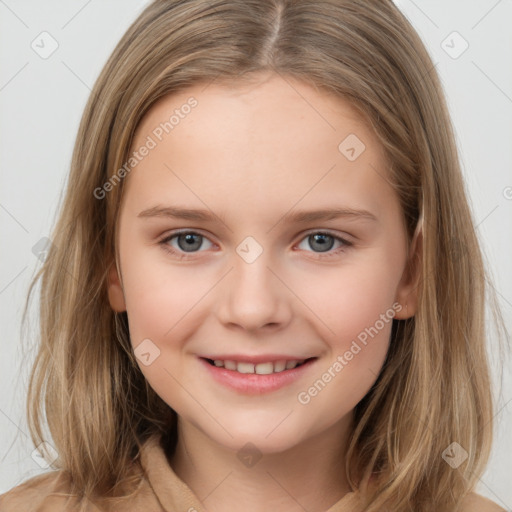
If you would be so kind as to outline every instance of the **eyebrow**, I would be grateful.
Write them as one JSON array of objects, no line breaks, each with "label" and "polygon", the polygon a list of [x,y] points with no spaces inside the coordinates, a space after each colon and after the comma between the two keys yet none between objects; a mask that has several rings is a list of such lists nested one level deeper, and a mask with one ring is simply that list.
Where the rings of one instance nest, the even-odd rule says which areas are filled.
[{"label": "eyebrow", "polygon": [[[372,213],[367,210],[361,209],[343,208],[330,208],[311,210],[301,210],[285,214],[281,220],[290,223],[303,223],[319,221],[326,221],[341,218],[350,218],[377,221],[377,217]],[[219,217],[223,222],[225,217],[216,215],[208,210],[184,208],[171,206],[162,206],[158,205],[142,211],[137,216],[141,218],[150,218],[157,217],[210,222],[215,222]]]}]

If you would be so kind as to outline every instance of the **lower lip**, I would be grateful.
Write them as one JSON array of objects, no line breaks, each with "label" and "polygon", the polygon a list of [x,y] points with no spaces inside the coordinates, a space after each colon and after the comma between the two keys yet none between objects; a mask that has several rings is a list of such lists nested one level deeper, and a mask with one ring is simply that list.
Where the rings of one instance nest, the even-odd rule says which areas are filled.
[{"label": "lower lip", "polygon": [[230,388],[243,393],[257,395],[275,391],[300,379],[309,369],[317,359],[312,359],[298,367],[280,372],[265,375],[253,374],[245,374],[212,365],[201,357],[200,360],[216,381]]}]

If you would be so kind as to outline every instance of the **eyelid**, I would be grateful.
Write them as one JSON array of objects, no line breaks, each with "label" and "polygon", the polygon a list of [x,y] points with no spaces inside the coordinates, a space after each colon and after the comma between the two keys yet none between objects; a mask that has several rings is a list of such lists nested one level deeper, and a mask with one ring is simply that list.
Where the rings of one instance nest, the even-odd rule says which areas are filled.
[{"label": "eyelid", "polygon": [[[180,235],[185,234],[196,234],[201,236],[209,241],[214,245],[216,245],[210,238],[210,237],[203,233],[202,230],[198,229],[186,228],[181,228],[183,229],[178,229],[166,234],[158,238],[158,244],[164,244],[174,238]],[[183,254],[188,254],[184,252]],[[194,253],[189,253],[192,254]]]},{"label": "eyelid", "polygon": [[343,236],[342,236],[328,229],[314,229],[302,233],[299,242],[294,247],[294,248],[299,245],[311,235],[316,234],[320,234],[329,236],[340,243],[341,243],[341,246],[335,249],[331,249],[325,252],[305,251],[307,253],[313,254],[314,256],[309,258],[320,261],[327,260],[338,257],[342,253],[351,248],[354,244],[354,242],[347,238],[352,238]]},{"label": "eyelid", "polygon": [[331,236],[335,238],[340,239],[347,243],[354,243],[355,239],[353,235],[346,233],[341,234],[335,231],[328,229],[312,229],[308,230],[301,234],[301,239],[312,234],[325,234]]}]

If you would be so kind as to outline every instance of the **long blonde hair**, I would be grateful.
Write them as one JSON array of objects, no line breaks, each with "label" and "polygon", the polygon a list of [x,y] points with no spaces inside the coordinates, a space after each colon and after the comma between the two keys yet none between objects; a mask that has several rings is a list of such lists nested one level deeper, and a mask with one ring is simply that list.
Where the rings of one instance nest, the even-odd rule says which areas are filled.
[{"label": "long blonde hair", "polygon": [[[157,0],[148,5],[128,29],[109,58],[95,84],[82,117],[74,149],[66,193],[54,231],[49,255],[30,287],[27,304],[37,280],[41,279],[40,310],[40,344],[30,378],[27,409],[30,432],[36,446],[44,440],[44,416],[59,458],[53,467],[67,471],[75,493],[85,497],[118,495],[135,486],[141,475],[129,473],[146,437],[159,433],[171,445],[176,442],[176,413],[150,388],[136,364],[129,338],[126,314],[115,314],[108,304],[107,274],[116,257],[116,222],[123,190],[123,180],[101,199],[93,192],[107,182],[128,159],[134,132],[143,116],[159,98],[201,82],[250,80],[256,72],[269,71],[297,78],[351,102],[374,131],[390,159],[392,180],[401,203],[410,241],[417,227],[422,228],[421,277],[418,314],[409,320],[394,320],[389,354],[377,382],[355,409],[356,422],[347,455],[346,470],[354,490],[371,474],[378,475],[378,486],[368,494],[368,512],[388,507],[395,511],[453,511],[482,473],[490,452],[493,416],[484,326],[485,270],[465,192],[450,118],[436,70],[419,36],[391,0]],[[442,452],[455,440],[469,455],[457,470],[443,461]]]}]

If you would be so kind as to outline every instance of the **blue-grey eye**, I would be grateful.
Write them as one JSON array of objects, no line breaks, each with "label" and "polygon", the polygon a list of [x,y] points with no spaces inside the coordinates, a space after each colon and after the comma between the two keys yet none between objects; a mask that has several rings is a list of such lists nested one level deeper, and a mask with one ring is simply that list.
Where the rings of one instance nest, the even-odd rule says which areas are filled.
[{"label": "blue-grey eye", "polygon": [[201,248],[203,242],[208,240],[205,237],[197,233],[188,232],[186,233],[179,233],[168,238],[167,242],[169,243],[176,238],[177,241],[178,249],[185,252],[194,252]]},{"label": "blue-grey eye", "polygon": [[[338,252],[331,252],[337,242],[338,246],[334,248],[343,250],[352,244],[340,237],[323,232],[315,232],[308,235],[307,234],[301,242],[301,244],[307,243],[309,247],[313,249],[313,252],[318,254],[330,252],[329,256]],[[299,243],[299,248],[308,251],[308,247],[301,247]]]},{"label": "blue-grey eye", "polygon": [[332,235],[322,233],[310,234],[307,238],[306,238],[308,242],[310,247],[320,252],[325,252],[330,250],[334,247],[335,239]]}]

